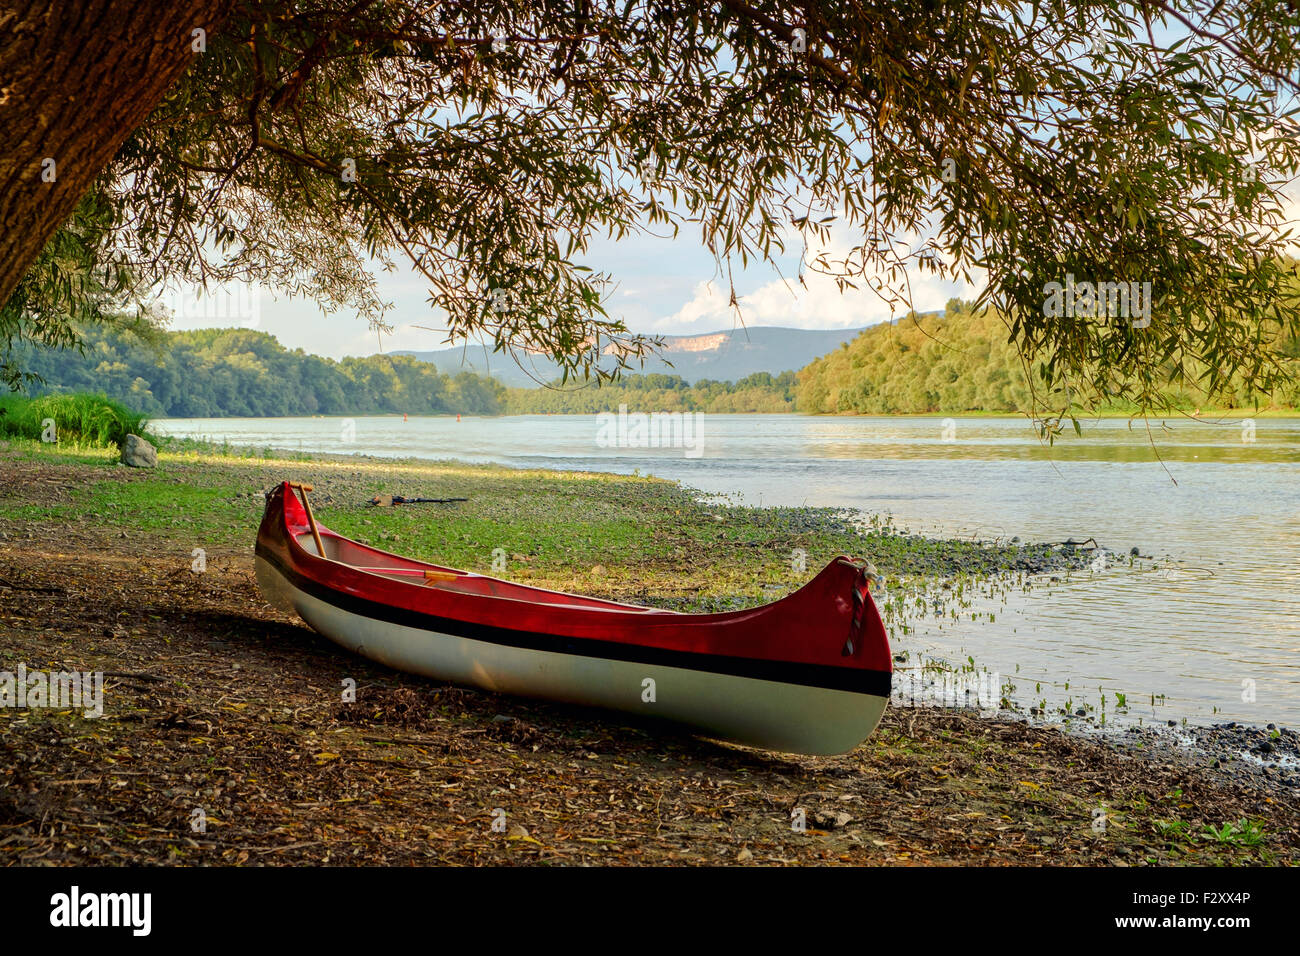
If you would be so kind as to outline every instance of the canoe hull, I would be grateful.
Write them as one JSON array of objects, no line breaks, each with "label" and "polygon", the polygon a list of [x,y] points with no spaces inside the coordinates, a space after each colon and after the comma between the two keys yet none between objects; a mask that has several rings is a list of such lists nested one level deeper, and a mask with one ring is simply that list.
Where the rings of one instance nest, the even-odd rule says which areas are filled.
[{"label": "canoe hull", "polygon": [[298,616],[325,637],[347,649],[394,669],[491,691],[602,708],[683,725],[705,735],[777,751],[821,755],[845,753],[863,741],[878,724],[889,699],[892,667],[887,637],[872,598],[864,566],[840,556],[796,592],[769,605],[737,611],[690,615],[551,591],[404,558],[346,538],[313,523],[286,483],[269,495],[256,549],[257,579],[268,602]]},{"label": "canoe hull", "polygon": [[732,674],[504,645],[371,618],[297,589],[269,560],[256,558],[258,583],[270,603],[299,615],[314,630],[340,646],[376,662],[398,670],[495,692],[602,708],[686,725],[710,736],[775,751],[816,755],[842,754],[854,748],[876,728],[888,701],[888,695],[797,684]]}]

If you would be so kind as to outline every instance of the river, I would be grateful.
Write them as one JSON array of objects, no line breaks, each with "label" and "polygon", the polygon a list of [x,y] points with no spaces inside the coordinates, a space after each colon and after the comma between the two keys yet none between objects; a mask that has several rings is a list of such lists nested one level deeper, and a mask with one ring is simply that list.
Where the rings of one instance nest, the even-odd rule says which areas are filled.
[{"label": "river", "polygon": [[913,632],[893,640],[914,655],[963,662],[969,658],[1013,684],[1017,703],[1100,707],[1099,698],[1126,695],[1129,719],[1300,725],[1300,418],[1266,418],[1210,424],[1178,419],[1150,425],[1118,419],[1085,420],[1082,438],[1071,434],[1049,447],[1022,418],[824,417],[789,415],[706,415],[681,447],[626,447],[637,422],[619,439],[617,422],[592,416],[284,418],[280,419],[166,419],[153,423],[158,433],[315,452],[454,459],[553,469],[651,473],[747,504],[842,506],[891,515],[899,526],[933,535],[1051,541],[1093,539],[1125,557],[1133,546],[1156,559],[1130,569],[1126,561],[1031,590],[977,600],[960,621],[920,620]]}]

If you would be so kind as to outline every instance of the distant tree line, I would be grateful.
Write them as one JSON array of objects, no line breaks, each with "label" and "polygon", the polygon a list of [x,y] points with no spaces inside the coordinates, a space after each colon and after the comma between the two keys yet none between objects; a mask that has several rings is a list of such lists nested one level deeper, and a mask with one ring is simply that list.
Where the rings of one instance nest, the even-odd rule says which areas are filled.
[{"label": "distant tree line", "polygon": [[[692,385],[676,374],[631,374],[601,386],[573,384],[509,389],[488,376],[466,371],[450,375],[415,357],[379,355],[336,361],[283,347],[272,335],[254,330],[220,329],[174,332],[132,332],[129,327],[97,326],[84,329],[83,348],[59,350],[24,345],[23,366],[42,377],[33,394],[99,393],[149,416],[192,417],[382,414],[592,414],[619,409],[718,413],[908,414],[1025,412],[1036,405],[1031,383],[1039,382],[1038,367],[1024,363],[999,315],[953,299],[942,312],[874,326],[798,372],[756,373],[732,383],[703,378]],[[1234,376],[1212,396],[1196,386],[1203,369],[1169,369],[1165,397],[1172,408],[1300,408],[1300,381],[1266,396],[1256,393]],[[1279,349],[1293,369],[1300,364],[1300,343],[1288,338]],[[1135,410],[1112,401],[1100,410]],[[1055,391],[1045,396],[1049,405],[1066,399]]]},{"label": "distant tree line", "polygon": [[247,329],[211,329],[155,333],[145,338],[123,330],[96,326],[82,329],[82,349],[30,348],[21,361],[42,380],[28,390],[35,394],[83,392],[104,394],[134,411],[153,416],[187,417],[335,415],[459,413],[489,415],[503,412],[506,388],[491,378],[467,371],[447,376],[432,365],[407,356],[375,355],[338,361],[284,348],[271,334]]},{"label": "distant tree line", "polygon": [[599,387],[570,384],[536,388],[512,388],[507,391],[506,409],[509,414],[590,414],[617,410],[622,403],[641,411],[695,411],[711,413],[787,413],[795,411],[794,395],[797,382],[795,371],[787,371],[778,375],[762,372],[752,374],[734,383],[703,379],[691,385],[679,376],[659,373],[624,376],[617,381]]}]

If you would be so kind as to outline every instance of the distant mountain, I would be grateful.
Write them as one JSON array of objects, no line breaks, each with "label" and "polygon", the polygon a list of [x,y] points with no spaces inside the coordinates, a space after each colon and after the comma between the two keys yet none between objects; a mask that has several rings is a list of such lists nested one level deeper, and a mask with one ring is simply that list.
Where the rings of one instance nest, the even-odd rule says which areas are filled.
[{"label": "distant mountain", "polygon": [[[797,370],[856,337],[863,329],[809,330],[779,327],[752,327],[695,335],[663,336],[665,347],[646,361],[644,367],[633,366],[632,372],[675,374],[692,383],[705,379],[734,382],[759,371],[775,375],[788,370]],[[454,374],[464,370],[490,374],[508,386],[527,387],[558,378],[557,366],[541,358],[521,356],[519,364],[503,353],[493,354],[479,344],[432,351],[399,351],[391,354],[407,355],[432,363],[440,372]]]}]

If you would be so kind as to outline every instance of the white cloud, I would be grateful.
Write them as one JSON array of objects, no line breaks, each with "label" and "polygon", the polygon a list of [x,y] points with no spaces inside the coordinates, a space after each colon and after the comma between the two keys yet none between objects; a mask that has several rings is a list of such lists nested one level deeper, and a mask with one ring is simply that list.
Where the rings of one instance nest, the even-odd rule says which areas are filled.
[{"label": "white cloud", "polygon": [[[715,279],[696,283],[692,297],[675,311],[654,321],[652,331],[663,334],[692,333],[731,328],[741,319],[748,326],[780,326],[811,329],[864,327],[904,315],[908,308],[895,303],[894,308],[861,278],[856,281],[858,288],[841,290],[833,277],[807,269],[802,284],[797,277],[773,278],[738,296],[739,317],[730,302],[730,290],[725,282]],[[940,309],[953,297],[974,298],[980,287],[938,278],[933,273],[910,270],[906,292],[917,311]],[[804,260],[813,261],[824,252],[832,261],[846,256],[852,247],[846,233],[832,233],[829,243],[809,248]],[[889,278],[882,272],[875,277],[888,286]],[[797,248],[798,236],[788,247]]]}]

